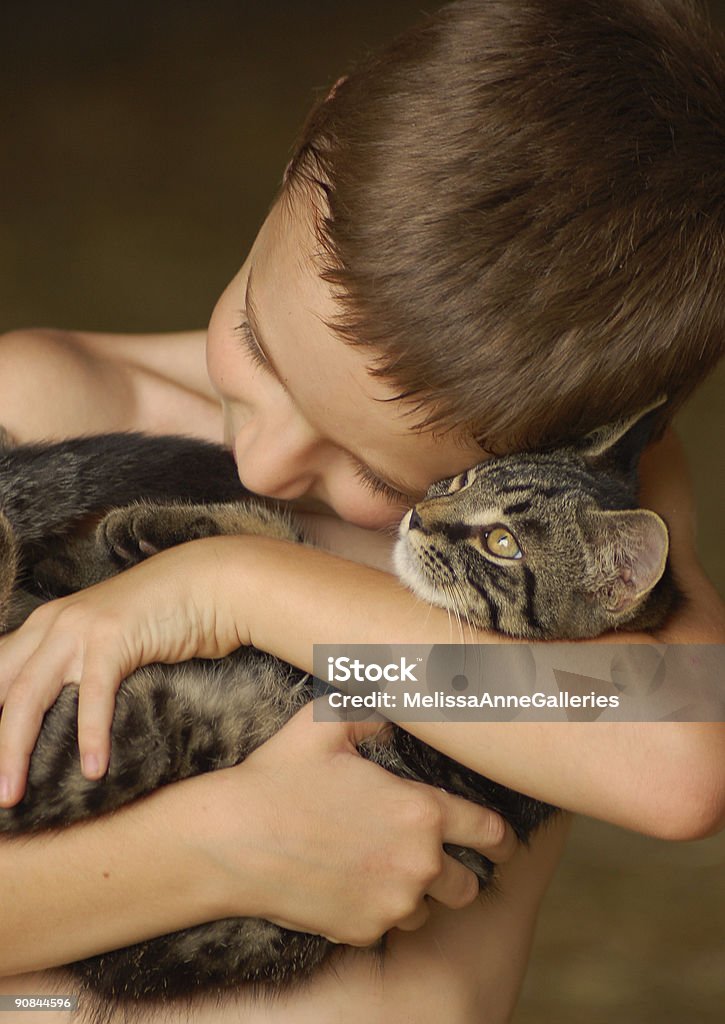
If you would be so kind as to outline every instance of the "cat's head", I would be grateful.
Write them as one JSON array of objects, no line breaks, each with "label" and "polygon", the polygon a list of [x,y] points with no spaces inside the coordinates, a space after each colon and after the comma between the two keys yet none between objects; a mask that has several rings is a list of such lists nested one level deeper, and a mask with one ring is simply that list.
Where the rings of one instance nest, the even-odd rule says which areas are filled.
[{"label": "cat's head", "polygon": [[547,452],[506,456],[489,460],[464,473],[434,485],[403,520],[395,553],[396,570],[402,581],[423,599],[458,613],[473,624],[519,637],[569,639],[596,635],[634,620],[665,571],[669,537],[664,523],[654,512],[633,508],[636,462],[648,435],[646,413],[633,418],[596,431],[580,443]]}]

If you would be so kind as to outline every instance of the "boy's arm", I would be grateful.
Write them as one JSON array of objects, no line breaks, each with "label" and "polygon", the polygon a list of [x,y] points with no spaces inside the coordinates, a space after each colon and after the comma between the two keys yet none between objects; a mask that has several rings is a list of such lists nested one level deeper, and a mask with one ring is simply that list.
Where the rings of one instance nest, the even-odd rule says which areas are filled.
[{"label": "boy's arm", "polygon": [[[486,775],[545,800],[639,831],[666,838],[687,839],[709,834],[725,825],[725,725],[719,723],[580,724],[484,723],[409,723],[410,731]],[[672,564],[686,600],[657,638],[668,643],[725,643],[725,606],[698,562],[694,546],[695,506],[682,446],[671,431],[641,460],[642,504],[661,513],[670,527]],[[322,565],[315,581],[316,603],[307,628],[319,642],[395,642],[448,643],[461,639],[451,628],[445,612],[427,608],[400,590],[399,595],[376,574],[368,574],[366,584],[362,572],[340,566],[327,577],[334,581],[327,604],[320,606],[319,588],[326,588]],[[378,534],[366,546],[362,531],[350,526],[351,537],[345,538],[345,524],[327,524],[318,518],[318,537],[331,551],[342,550],[341,544],[354,540],[359,561],[385,570],[390,542]],[[274,643],[274,653],[292,660],[305,656],[304,649],[285,649],[273,630],[273,610],[268,621],[251,630],[256,644]],[[368,601],[360,588],[351,602],[340,597],[347,572],[350,589],[368,587]],[[494,634],[469,634],[471,642],[502,642]],[[618,642],[646,642],[646,636],[618,634]],[[299,585],[302,593],[305,577],[310,588],[309,568],[302,570]],[[367,610],[351,622],[348,608]],[[296,638],[289,634],[283,640],[290,646]],[[284,593],[291,606],[293,598],[288,588]],[[267,607],[254,609],[256,615],[265,614]]]},{"label": "boy's arm", "polygon": [[142,430],[154,433],[190,433],[211,440],[221,441],[222,427],[220,405],[209,384],[205,368],[205,331],[150,335],[117,335],[38,329],[12,331],[0,337],[0,422],[18,442],[121,430]]},{"label": "boy's arm", "polygon": [[[540,799],[644,833],[670,839],[695,839],[719,830],[725,817],[725,725],[712,723],[527,723],[505,722],[445,723],[418,722],[405,725],[413,734],[483,774]],[[235,560],[231,545],[249,543],[247,557],[240,551],[238,572],[253,595],[257,580],[266,580],[265,603],[235,598],[241,606],[240,620],[250,624],[245,640],[312,671],[310,636],[320,643],[449,643],[461,639],[443,610],[426,606],[384,574],[310,549],[277,550],[279,545],[256,538],[224,538],[230,545],[228,558]],[[687,629],[689,642],[724,642],[725,630],[712,614],[708,630]],[[500,643],[503,638],[490,632],[471,635],[473,642]],[[279,622],[295,621],[295,629],[279,630]],[[625,642],[647,641],[645,637],[630,634]]]},{"label": "boy's arm", "polygon": [[[4,714],[4,763],[10,778],[28,760],[42,716],[63,678],[80,678],[83,710],[78,719],[89,741],[107,735],[117,683],[139,664],[221,656],[246,642],[312,671],[312,643],[451,643],[461,639],[445,611],[427,606],[386,573],[311,548],[260,537],[211,537],[166,551],[93,588],[41,607],[0,649],[0,683],[9,687]],[[725,816],[725,725],[704,723],[477,723],[410,723],[410,731],[483,774],[546,801],[654,836],[675,839],[697,838],[719,829]],[[691,624],[682,627],[682,613],[663,638],[705,643],[724,641],[723,615],[713,603],[704,626],[686,609]],[[481,643],[502,643],[500,634],[476,633],[470,638]],[[687,582],[693,602],[703,601],[690,569]],[[649,637],[629,634],[625,642],[649,642]],[[16,779],[10,786],[10,800],[17,791]]]},{"label": "boy's arm", "polygon": [[354,945],[369,945],[393,926],[411,931],[424,923],[429,912],[426,894],[453,909],[470,905],[479,894],[476,877],[442,849],[445,842],[477,848],[497,863],[509,859],[517,845],[512,832],[496,814],[439,790],[398,778],[359,756],[355,745],[378,725],[333,723],[312,727],[310,704],[242,764],[170,785],[112,814],[51,833],[0,839],[0,871],[4,880],[0,926],[0,976],[52,967],[189,926],[233,916],[256,916]]},{"label": "boy's arm", "polygon": [[659,513],[667,523],[670,535],[670,558],[677,582],[686,599],[661,634],[661,639],[670,643],[725,643],[725,605],[700,564],[696,549],[696,531],[697,515],[691,478],[682,444],[673,431],[669,431],[662,441],[648,449],[641,460],[641,505]]},{"label": "boy's arm", "polygon": [[[201,540],[164,551],[130,570],[81,593],[45,605],[0,646],[1,678],[12,684],[8,697],[5,760],[10,774],[28,759],[48,697],[64,677],[80,678],[86,728],[93,708],[103,711],[91,728],[92,735],[106,734],[118,681],[138,664],[222,656],[242,644],[251,644],[312,672],[312,643],[390,644],[459,642],[461,634],[443,609],[426,606],[388,574],[311,548],[260,537],[225,536]],[[480,721],[468,723],[408,722],[409,731],[479,772],[513,788],[565,808],[661,838],[692,840],[718,831],[725,818],[725,724],[677,722],[639,723],[532,723]],[[725,641],[722,617],[712,613],[706,630],[688,629],[688,640],[704,643]],[[482,643],[506,642],[499,634],[466,632],[471,640]],[[625,643],[650,642],[646,635],[628,634]]]},{"label": "boy's arm", "polygon": [[[220,916],[218,880],[190,840],[186,827],[190,807],[180,810],[176,799],[184,793],[182,784],[160,791],[141,802],[98,820],[32,837],[0,838],[0,868],[4,880],[0,924],[0,975],[21,973],[58,965]],[[198,829],[204,826],[203,810],[191,803]]]},{"label": "boy's arm", "polygon": [[[513,852],[513,835],[498,816],[435,790],[396,779],[358,756],[350,736],[338,734],[339,743],[320,742],[319,730],[310,730],[301,714],[242,766],[170,786],[113,815],[44,835],[0,839],[0,873],[5,881],[0,918],[0,974],[18,973],[60,964],[172,930],[231,915],[260,915],[358,944],[370,943],[391,926],[417,928],[427,916],[426,891],[451,907],[464,906],[476,897],[476,879],[442,851],[444,841],[476,847],[494,860],[504,860]],[[115,430],[190,433],[213,440],[221,440],[220,407],[208,384],[204,363],[204,332],[148,336],[123,336],[32,330],[0,336],[0,423],[20,442]],[[278,813],[289,824],[279,850]],[[347,871],[339,872],[337,860],[347,850]],[[336,850],[336,870],[330,870],[329,848]],[[330,822],[329,808],[342,797],[342,803]]]}]

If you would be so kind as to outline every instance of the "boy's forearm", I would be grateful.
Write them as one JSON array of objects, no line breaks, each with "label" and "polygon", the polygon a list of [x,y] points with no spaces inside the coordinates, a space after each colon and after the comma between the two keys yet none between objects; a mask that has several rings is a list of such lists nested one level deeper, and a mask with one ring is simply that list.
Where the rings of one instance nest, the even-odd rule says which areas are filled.
[{"label": "boy's forearm", "polygon": [[[645,833],[670,838],[693,838],[717,830],[725,804],[725,727],[717,724],[679,723],[482,723],[409,723],[409,731],[485,775],[551,803]],[[249,557],[240,557],[237,579],[244,580],[242,597],[236,596],[254,644],[305,669],[312,670],[312,643],[455,643],[463,639],[456,624],[443,610],[426,606],[386,574],[315,551],[253,538],[228,538],[231,567],[234,543],[244,545]],[[691,623],[687,628],[687,642],[722,642],[722,622],[714,618],[709,629],[698,632]],[[466,642],[489,643],[507,642],[500,635],[466,630]],[[646,642],[648,638],[634,634],[617,636],[618,642]],[[681,632],[672,639],[682,643]]]},{"label": "boy's forearm", "polygon": [[[226,895],[202,842],[212,842],[217,815],[208,796],[211,775],[170,786],[135,804],[106,817],[45,834],[0,839],[0,869],[3,879],[2,912],[0,916],[0,976],[52,967],[178,929],[229,915]],[[243,892],[245,880],[240,878],[238,899],[252,913],[256,911],[256,898]],[[244,800],[240,795],[238,813],[245,814]]]}]

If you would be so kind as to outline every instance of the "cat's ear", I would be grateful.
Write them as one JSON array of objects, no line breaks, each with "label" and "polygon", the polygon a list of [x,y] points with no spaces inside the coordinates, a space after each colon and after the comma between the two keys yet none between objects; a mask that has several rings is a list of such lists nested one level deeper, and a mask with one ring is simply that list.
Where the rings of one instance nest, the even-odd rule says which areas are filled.
[{"label": "cat's ear", "polygon": [[661,415],[662,406],[667,402],[666,396],[662,396],[653,403],[629,417],[621,419],[593,431],[587,435],[578,443],[577,448],[587,461],[593,462],[602,461],[617,465],[623,472],[628,473],[635,469],[642,451],[651,439]]},{"label": "cat's ear", "polygon": [[655,586],[664,573],[669,547],[668,531],[662,519],[650,510],[609,511],[593,510],[589,512],[583,525],[594,552],[593,572],[589,582],[591,588],[608,612],[616,618],[627,616]]}]

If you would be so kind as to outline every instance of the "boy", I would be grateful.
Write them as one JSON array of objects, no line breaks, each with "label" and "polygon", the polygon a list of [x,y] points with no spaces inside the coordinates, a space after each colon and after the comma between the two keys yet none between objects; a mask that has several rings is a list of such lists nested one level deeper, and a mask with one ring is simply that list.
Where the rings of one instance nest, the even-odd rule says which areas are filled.
[{"label": "boy", "polygon": [[[723,226],[716,182],[721,151],[722,67],[699,48],[700,29],[679,4],[602,5],[536,4],[457,4],[393,46],[385,58],[343,81],[317,112],[247,262],[219,301],[209,326],[208,367],[244,483],[261,494],[304,502],[325,546],[382,565],[381,543],[350,528],[387,526],[435,479],[465,469],[489,451],[555,442],[640,407],[665,391],[675,406],[721,353]],[[309,727],[303,715],[239,769],[177,786],[111,821],[53,837],[59,893],[55,935],[21,882],[49,864],[43,841],[7,846],[5,877],[20,880],[17,905],[29,937],[4,960],[16,972],[41,967],[221,913],[258,913],[363,945],[389,926],[418,929],[431,911],[425,893],[451,909],[471,904],[471,880],[440,853],[441,841],[470,841],[503,859],[501,901],[451,914],[435,904],[426,928],[394,939],[385,974],[375,977],[366,960],[346,958],[337,983],[329,977],[277,1009],[246,1006],[247,1019],[326,1020],[506,1020],[513,1003],[536,906],[560,849],[562,826],[538,838],[530,854],[512,850],[498,823],[428,794],[409,796],[355,758],[347,735]],[[82,681],[79,725],[86,774],[103,774],[114,684],[140,661],[216,655],[248,641],[307,666],[313,640],[448,641],[447,616],[421,608],[383,573],[317,552],[228,537],[169,552],[91,593],[49,606],[1,647],[0,684],[6,703],[0,771],[8,777],[7,803],[17,800],[34,728],[63,681]],[[543,730],[479,723],[462,727],[420,726],[420,735],[463,761],[534,795],[655,835],[685,839],[717,829],[722,816],[721,731],[695,726]],[[83,415],[35,409],[44,422],[8,421],[17,436],[137,426],[217,433],[221,428],[201,375],[199,337],[181,336],[141,348],[137,339],[121,339],[111,355],[103,337],[18,336],[3,349],[9,374],[33,357],[19,342],[55,359],[82,399]],[[663,637],[704,642],[722,636],[714,599],[693,561],[680,481],[663,479],[661,463],[648,497],[670,516],[675,564],[691,602]],[[168,872],[143,863],[133,825],[171,861]],[[361,889],[352,895],[324,865],[331,849]],[[68,911],[84,901],[108,901],[79,932]],[[189,807],[202,825],[196,847],[178,828]],[[230,807],[241,801],[248,823],[231,836]],[[284,842],[271,842],[271,806],[285,826]],[[83,859],[85,875],[67,871],[63,853]],[[116,899],[92,881],[106,866]],[[126,863],[113,854],[113,840],[127,843]],[[189,893],[174,902],[174,888],[192,880]],[[670,441],[658,456],[677,466]],[[159,896],[150,909],[143,900],[158,884]],[[294,868],[303,850],[310,874]],[[126,886],[138,901],[123,909]],[[610,83],[614,52],[622,65]]]}]

